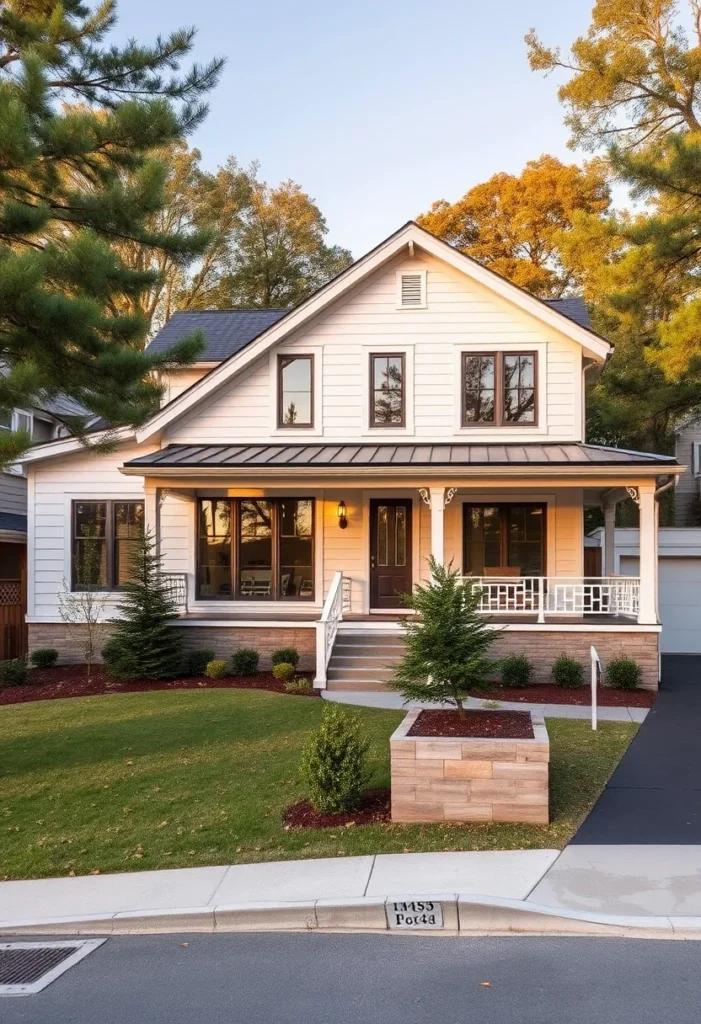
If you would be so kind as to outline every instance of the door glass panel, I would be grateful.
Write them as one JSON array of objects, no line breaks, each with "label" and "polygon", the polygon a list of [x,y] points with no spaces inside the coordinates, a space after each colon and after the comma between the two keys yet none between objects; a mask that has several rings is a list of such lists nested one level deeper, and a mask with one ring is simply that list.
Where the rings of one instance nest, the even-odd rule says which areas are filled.
[{"label": "door glass panel", "polygon": [[500,511],[498,507],[465,506],[465,570],[470,575],[483,575],[486,568],[495,568],[501,566],[501,526]]},{"label": "door glass panel", "polygon": [[402,567],[406,565],[406,506],[397,505],[395,511],[395,566]]},{"label": "door glass panel", "polygon": [[543,551],[544,531],[544,517],[542,508],[531,506],[508,506],[506,512],[508,523],[508,565],[520,568],[522,576],[542,576],[544,563]]},{"label": "door glass panel", "polygon": [[239,593],[242,598],[261,599],[271,599],[272,592],[272,502],[260,499],[242,500],[239,505],[239,561],[238,565]]},{"label": "door glass panel", "polygon": [[232,598],[231,572],[231,502],[222,500],[203,500],[200,505],[200,529],[199,592],[201,597],[221,597]]},{"label": "door glass panel", "polygon": [[379,566],[386,566],[388,563],[389,539],[388,540],[389,523],[388,510],[387,506],[379,506],[377,512],[377,561]]},{"label": "door glass panel", "polygon": [[313,551],[313,537],[312,533],[313,519],[311,500],[294,500],[282,499],[279,504],[279,594],[280,598],[295,597],[312,598],[314,594]]}]

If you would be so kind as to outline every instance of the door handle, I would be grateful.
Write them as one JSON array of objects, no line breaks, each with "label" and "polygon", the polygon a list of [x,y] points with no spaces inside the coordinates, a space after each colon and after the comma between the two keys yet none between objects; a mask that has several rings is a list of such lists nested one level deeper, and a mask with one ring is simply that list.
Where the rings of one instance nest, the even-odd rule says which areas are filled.
[{"label": "door handle", "polygon": [[371,557],[371,569],[374,570],[375,568],[375,558],[373,554]]}]

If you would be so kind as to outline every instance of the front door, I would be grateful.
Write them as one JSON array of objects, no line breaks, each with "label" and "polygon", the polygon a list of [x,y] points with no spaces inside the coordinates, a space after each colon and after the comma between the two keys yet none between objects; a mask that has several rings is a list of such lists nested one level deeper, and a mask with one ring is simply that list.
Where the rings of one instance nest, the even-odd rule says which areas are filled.
[{"label": "front door", "polygon": [[398,609],[403,607],[400,595],[412,591],[412,557],[411,553],[412,525],[412,504],[410,500],[382,499],[371,499],[370,504],[370,608],[375,609]]}]

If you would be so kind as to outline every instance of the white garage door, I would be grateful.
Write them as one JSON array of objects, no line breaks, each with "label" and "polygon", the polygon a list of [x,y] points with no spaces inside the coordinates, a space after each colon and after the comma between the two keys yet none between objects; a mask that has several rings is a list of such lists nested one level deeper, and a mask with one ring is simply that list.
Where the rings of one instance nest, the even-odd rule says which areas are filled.
[{"label": "white garage door", "polygon": [[[660,616],[663,627],[661,637],[661,652],[666,653],[701,653],[701,557],[660,557],[659,562],[659,594]],[[639,575],[639,558],[631,556],[622,556],[620,562],[621,574]]]}]

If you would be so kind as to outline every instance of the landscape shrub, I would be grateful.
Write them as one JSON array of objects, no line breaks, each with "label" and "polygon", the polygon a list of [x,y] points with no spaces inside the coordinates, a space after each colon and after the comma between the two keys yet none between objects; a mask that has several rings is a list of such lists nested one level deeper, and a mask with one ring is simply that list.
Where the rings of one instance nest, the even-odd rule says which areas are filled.
[{"label": "landscape shrub", "polygon": [[584,685],[584,666],[578,661],[564,654],[557,658],[552,667],[552,677],[555,684],[565,688],[577,688]]},{"label": "landscape shrub", "polygon": [[310,738],[303,749],[300,767],[302,779],[306,786],[311,804],[321,813],[336,813],[358,809],[367,776],[367,755],[370,742],[361,736],[360,722],[357,716],[347,713],[338,704],[329,704],[324,707],[320,727]]},{"label": "landscape shrub", "polygon": [[215,659],[215,652],[210,649],[197,649],[187,652],[185,663],[185,671],[188,676],[200,676],[205,674],[207,665]]},{"label": "landscape shrub", "polygon": [[304,677],[298,677],[285,683],[285,691],[294,694],[302,694],[311,693],[313,690],[313,686],[310,680]]},{"label": "landscape shrub", "polygon": [[640,686],[642,675],[642,668],[634,659],[620,655],[609,663],[606,669],[606,683],[613,688],[624,690],[633,690]]},{"label": "landscape shrub", "polygon": [[283,664],[290,664],[297,668],[300,658],[299,653],[295,647],[283,647],[276,650],[272,653],[271,660],[272,665]]},{"label": "landscape shrub", "polygon": [[526,687],[530,685],[532,680],[533,668],[532,663],[528,657],[524,655],[512,655],[501,660],[501,677],[502,685],[506,687]]},{"label": "landscape shrub", "polygon": [[213,659],[205,666],[205,674],[208,678],[217,679],[224,677],[226,675],[227,665],[226,661],[222,659]]},{"label": "landscape shrub", "polygon": [[0,688],[22,686],[27,682],[27,664],[25,660],[21,659],[14,659],[0,662]]},{"label": "landscape shrub", "polygon": [[259,659],[259,654],[255,649],[241,647],[233,653],[231,665],[233,674],[243,676],[255,675],[258,671]]},{"label": "landscape shrub", "polygon": [[273,675],[278,681],[287,682],[293,679],[295,675],[295,666],[290,663],[281,662],[273,665],[272,670]]},{"label": "landscape shrub", "polygon": [[38,668],[49,668],[54,666],[58,662],[59,653],[56,649],[48,648],[41,648],[33,651],[30,657],[31,664]]}]

